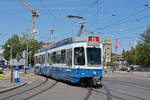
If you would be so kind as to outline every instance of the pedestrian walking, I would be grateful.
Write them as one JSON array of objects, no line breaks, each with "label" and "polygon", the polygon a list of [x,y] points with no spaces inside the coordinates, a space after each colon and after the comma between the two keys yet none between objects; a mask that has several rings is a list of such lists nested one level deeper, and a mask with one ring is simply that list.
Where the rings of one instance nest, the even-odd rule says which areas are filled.
[{"label": "pedestrian walking", "polygon": [[127,70],[128,73],[130,71],[130,67],[128,65]]}]

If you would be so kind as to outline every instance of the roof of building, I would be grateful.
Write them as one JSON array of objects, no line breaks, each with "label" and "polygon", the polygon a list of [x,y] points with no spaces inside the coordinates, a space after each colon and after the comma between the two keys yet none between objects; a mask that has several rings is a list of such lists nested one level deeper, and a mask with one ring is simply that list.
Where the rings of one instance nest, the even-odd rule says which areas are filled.
[{"label": "roof of building", "polygon": [[104,40],[104,44],[111,44],[110,40],[106,39]]}]

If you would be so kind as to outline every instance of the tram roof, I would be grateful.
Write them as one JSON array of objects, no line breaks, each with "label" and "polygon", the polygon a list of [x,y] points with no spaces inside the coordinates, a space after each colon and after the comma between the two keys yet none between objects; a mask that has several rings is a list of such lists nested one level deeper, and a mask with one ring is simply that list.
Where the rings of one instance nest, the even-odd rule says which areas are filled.
[{"label": "tram roof", "polygon": [[[99,37],[95,36],[83,36],[81,37],[72,37],[64,39],[58,42],[49,44],[48,48],[43,48],[37,51],[36,53],[42,52],[46,50],[46,49],[50,49],[58,47],[69,44],[73,43],[77,43],[88,42],[86,43],[93,42],[97,42],[95,43],[99,44]],[[93,41],[93,39],[94,39],[94,40]]]}]

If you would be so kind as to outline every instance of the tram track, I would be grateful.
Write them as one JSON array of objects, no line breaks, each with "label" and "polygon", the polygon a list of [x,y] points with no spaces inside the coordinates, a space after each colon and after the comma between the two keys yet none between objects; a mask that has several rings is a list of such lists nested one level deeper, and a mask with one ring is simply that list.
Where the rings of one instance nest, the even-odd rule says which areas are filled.
[{"label": "tram track", "polygon": [[109,89],[114,93],[124,95],[129,97],[136,98],[136,100],[147,100],[145,98],[133,95],[132,95],[128,93],[129,94],[121,92],[114,89]]},{"label": "tram track", "polygon": [[100,91],[96,89],[93,89],[92,87],[92,91],[100,94],[106,95],[106,100],[112,100],[112,98],[115,98],[121,100],[127,100],[123,98],[118,96],[112,95],[109,89],[105,86],[104,87],[104,91],[105,89],[106,93],[102,91]]},{"label": "tram track", "polygon": [[125,86],[133,87],[145,90],[150,91],[150,87],[140,84],[139,84],[132,82],[123,81],[117,80],[104,80],[104,82],[114,83]]},{"label": "tram track", "polygon": [[92,93],[92,88],[90,88],[89,87],[88,92],[84,99],[82,100],[88,100]]},{"label": "tram track", "polygon": [[37,93],[31,96],[24,99],[24,100],[28,100],[42,93],[43,93],[52,88],[57,84],[57,80],[54,84],[47,88],[41,91],[40,91]]},{"label": "tram track", "polygon": [[133,99],[140,100],[146,100],[148,99],[139,96],[133,95],[129,94],[131,93],[126,93],[118,91],[115,89],[108,88],[107,86],[103,85],[103,88],[99,89],[91,88],[85,88],[88,89],[88,92],[86,96],[83,100],[89,100],[90,97],[94,92],[99,93],[95,95],[97,96],[99,94],[105,95],[106,96],[106,100],[112,100],[112,98],[115,98],[121,100],[127,100],[127,99],[122,97],[122,96],[121,97],[117,95],[113,94],[111,94],[111,90],[114,94],[115,93],[120,95],[124,95],[126,97],[135,98]]},{"label": "tram track", "polygon": [[[52,88],[57,84],[57,81],[56,81],[52,84],[49,80],[47,77],[44,81],[37,85],[33,86],[32,86],[29,88],[27,88],[28,87],[26,85],[23,87],[19,89],[23,89],[25,90],[22,91],[13,93],[13,91],[8,91],[13,95],[10,95],[6,97],[0,98],[0,100],[28,100],[42,93],[43,93]],[[28,89],[24,89],[25,88],[26,88]],[[51,84],[53,85],[50,85]]]},{"label": "tram track", "polygon": [[[100,94],[106,95],[107,100],[112,100],[112,97],[121,98],[116,96],[114,96],[111,94],[110,90],[107,88],[108,87],[103,85],[105,92],[99,91],[97,89],[92,88],[91,86],[90,88],[86,88],[88,90],[88,93],[84,99],[84,100],[88,100],[94,91],[95,92]],[[121,99],[121,100],[125,100],[125,99]],[[106,92],[106,93],[105,92]],[[96,95],[97,96],[97,95]],[[97,97],[96,97],[97,98]]]},{"label": "tram track", "polygon": [[[108,85],[114,84],[118,84],[123,86],[127,86],[133,88],[143,89],[145,92],[145,90],[150,91],[150,88],[146,86],[132,82],[127,81],[113,80],[105,80],[107,79],[103,80],[106,85],[108,81],[110,84]],[[135,99],[138,100],[148,100],[146,99],[145,98],[140,96],[141,95],[129,94],[131,93],[121,91],[113,88],[109,88],[109,90],[110,90],[114,93],[126,96],[126,97],[130,97]]]}]

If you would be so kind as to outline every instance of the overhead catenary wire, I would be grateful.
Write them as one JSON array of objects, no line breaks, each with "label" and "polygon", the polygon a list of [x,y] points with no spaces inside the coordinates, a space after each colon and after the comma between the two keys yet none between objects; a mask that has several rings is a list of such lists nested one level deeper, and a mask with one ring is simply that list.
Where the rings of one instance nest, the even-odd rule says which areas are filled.
[{"label": "overhead catenary wire", "polygon": [[[90,5],[86,8],[81,11],[76,15],[79,15],[83,13],[81,12],[84,12],[94,5],[97,4],[97,7],[98,7],[98,1],[100,0],[97,0],[95,1]],[[69,20],[66,21],[62,24],[56,28],[56,32],[57,31],[69,23]],[[48,11],[48,8],[44,5],[42,6],[45,6]],[[97,13],[98,12],[98,8],[97,9]],[[54,16],[56,17],[55,14]],[[39,0],[41,1],[43,0]],[[41,4],[43,4],[42,2]],[[96,14],[98,15],[98,13]],[[51,12],[50,11],[50,13],[51,13]]]},{"label": "overhead catenary wire", "polygon": [[87,11],[88,9],[98,3],[98,0],[95,1],[90,5],[86,8],[79,12],[77,15],[80,15]]},{"label": "overhead catenary wire", "polygon": [[143,16],[141,17],[136,19],[136,21],[139,21],[145,19],[150,18],[150,15],[145,15],[147,16]]},{"label": "overhead catenary wire", "polygon": [[[103,27],[101,27],[97,29],[92,30],[91,32],[95,31],[96,33],[96,31],[106,29],[111,27],[118,26],[122,24],[124,24],[130,21],[130,20],[134,20],[132,19],[127,19],[129,18],[136,15],[137,14],[142,12],[146,10],[146,8],[142,9],[125,17],[117,21]],[[149,8],[148,4],[146,2],[144,5],[145,7]],[[94,24],[90,24],[90,28],[92,25]],[[145,19],[149,17],[148,16],[146,17],[145,18]],[[113,14],[112,16],[114,16]],[[115,16],[116,16],[116,15],[115,14]],[[143,17],[143,19],[144,19],[144,18]],[[96,20],[97,20],[97,19],[96,18]],[[136,19],[136,21],[137,21],[137,20]],[[95,23],[95,22],[94,21],[94,23]],[[87,28],[86,29],[87,31]]]},{"label": "overhead catenary wire", "polygon": [[54,18],[53,27],[55,27],[55,24],[56,18],[55,14],[53,14],[43,1],[44,0],[40,0],[40,4],[48,11],[47,15],[48,13],[48,16],[52,16]]},{"label": "overhead catenary wire", "polygon": [[[100,32],[102,35],[104,33],[108,34],[109,33],[111,34],[112,37],[113,35],[118,34],[118,33],[121,34],[121,33],[127,32],[133,30],[134,31],[135,29],[138,29],[139,30],[139,29],[147,28],[149,26],[149,24],[148,25],[138,26],[137,27],[132,27],[132,28],[122,29],[117,31],[110,31],[110,32]],[[144,19],[144,18],[149,18],[144,16],[144,17],[140,17]],[[121,31],[121,30],[123,30]],[[114,34],[114,33],[116,33]],[[99,35],[101,35],[99,34]],[[98,32],[99,33],[99,32]]]},{"label": "overhead catenary wire", "polygon": [[[88,26],[92,27],[97,21],[98,23],[99,15],[99,4],[100,0],[96,0],[96,5],[97,3],[96,9],[97,7],[96,12],[97,10],[96,15],[97,16],[96,19],[92,22],[94,23],[89,24]],[[85,28],[86,31],[88,28]]]},{"label": "overhead catenary wire", "polygon": [[135,15],[140,13],[146,10],[147,7],[148,8],[150,7],[146,4],[143,5],[146,7],[146,8],[144,8],[133,13],[128,15],[128,16],[125,17],[119,20],[112,23],[108,25],[103,26],[105,27],[101,27],[93,30],[96,30],[94,31],[101,30],[112,27],[125,23],[127,22],[123,22],[121,21],[125,21],[129,18],[135,16]]},{"label": "overhead catenary wire", "polygon": [[112,39],[112,40],[116,40],[117,39],[118,40],[123,39],[127,39],[136,38],[140,36],[129,36],[131,37],[127,36],[129,37],[120,37]]},{"label": "overhead catenary wire", "polygon": [[[99,0],[94,1],[91,5],[90,5],[78,13],[77,15],[80,15],[91,7],[97,3],[98,3]],[[57,30],[63,27],[65,26],[63,25],[66,25],[69,21],[69,20],[65,22],[58,27]],[[66,16],[66,18],[67,18],[67,17]]]},{"label": "overhead catenary wire", "polygon": [[[132,27],[134,28],[123,29],[122,33],[123,32],[126,32],[137,29],[142,29],[147,27],[149,25],[142,25],[144,26]],[[110,32],[106,32],[109,33],[117,33],[122,31],[112,31]]]},{"label": "overhead catenary wire", "polygon": [[[79,15],[84,13],[82,13],[84,10],[84,12],[94,5],[97,4],[97,18],[98,16],[99,18],[99,7],[98,9],[99,5],[98,7],[99,0],[95,0],[91,5],[81,11],[79,12],[81,13],[76,14]],[[98,18],[96,20],[97,22]],[[85,20],[85,19],[84,18],[84,20]],[[73,21],[72,20],[72,22],[73,22]]]},{"label": "overhead catenary wire", "polygon": [[40,4],[48,11],[48,15],[50,16],[54,16],[52,17],[56,18],[55,14],[51,12],[51,11],[43,1],[44,0],[40,0]]},{"label": "overhead catenary wire", "polygon": [[119,25],[123,22],[121,21],[124,21],[131,17],[135,16],[135,15],[140,13],[146,10],[146,8],[144,8],[142,9],[137,11],[119,20],[110,24],[103,27],[100,27],[94,30],[98,31],[96,30],[102,30],[108,28],[113,27],[117,25]]},{"label": "overhead catenary wire", "polygon": [[99,17],[99,0],[97,0],[97,17]]}]

